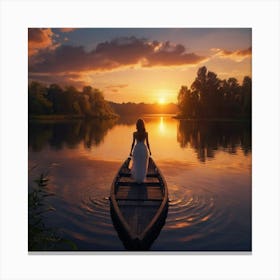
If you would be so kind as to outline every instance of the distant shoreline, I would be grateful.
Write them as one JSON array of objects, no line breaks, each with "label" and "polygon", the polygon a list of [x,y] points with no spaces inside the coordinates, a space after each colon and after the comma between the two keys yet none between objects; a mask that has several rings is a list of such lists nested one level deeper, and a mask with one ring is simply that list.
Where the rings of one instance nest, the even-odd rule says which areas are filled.
[{"label": "distant shoreline", "polygon": [[51,114],[53,115],[30,115],[28,116],[28,120],[83,120],[87,119],[104,120],[110,120],[119,118],[119,116],[117,115],[112,115],[100,117],[89,116],[79,115],[57,115]]},{"label": "distant shoreline", "polygon": [[246,118],[187,118],[180,116],[175,116],[172,118],[179,120],[181,120],[193,122],[227,122],[250,122],[253,120]]},{"label": "distant shoreline", "polygon": [[[128,114],[114,115],[99,117],[90,116],[78,115],[52,115],[30,115],[28,116],[28,120],[49,120],[53,121],[66,120],[111,120],[120,118],[128,116],[130,117],[134,115],[135,116],[139,116],[139,114],[135,114],[131,113],[133,114]],[[188,118],[173,114],[165,113],[145,113],[142,115],[141,113],[141,116],[148,116],[146,117],[153,116],[169,116],[174,119],[179,120],[191,122],[251,122],[251,119],[245,118]]]}]

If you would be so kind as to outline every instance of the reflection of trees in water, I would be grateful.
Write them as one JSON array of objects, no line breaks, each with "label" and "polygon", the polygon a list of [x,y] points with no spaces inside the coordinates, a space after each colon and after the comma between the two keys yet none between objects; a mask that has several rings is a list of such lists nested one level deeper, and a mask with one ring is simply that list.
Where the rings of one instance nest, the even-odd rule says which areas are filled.
[{"label": "reflection of trees in water", "polygon": [[251,123],[233,122],[195,122],[180,120],[178,125],[177,136],[177,140],[182,148],[189,146],[195,150],[197,154],[200,161],[205,162],[206,158],[214,158],[216,150],[221,149],[231,154],[235,154],[238,147],[241,147],[245,155],[251,152]]},{"label": "reflection of trees in water", "polygon": [[104,138],[109,130],[115,125],[116,121],[114,120],[90,120],[86,121],[80,120],[81,121],[53,122],[39,122],[41,121],[30,122],[28,132],[29,147],[31,147],[33,151],[40,151],[48,144],[55,149],[61,149],[65,146],[69,148],[74,148],[83,141],[85,148],[90,148],[93,146],[97,146],[103,142]]},{"label": "reflection of trees in water", "polygon": [[93,146],[97,146],[99,145],[103,142],[105,137],[110,129],[116,124],[116,120],[107,120],[95,121],[91,120],[91,121],[86,122],[84,126],[81,127],[81,131],[83,136],[84,144],[85,148],[90,148]]},{"label": "reflection of trees in water", "polygon": [[120,115],[120,116],[117,123],[121,125],[125,125],[129,126],[133,125],[135,126],[138,119],[140,118],[144,119],[144,120],[146,124],[150,122],[155,120],[154,116],[149,118],[149,115],[140,115],[134,114],[136,115],[131,114],[129,115]]}]

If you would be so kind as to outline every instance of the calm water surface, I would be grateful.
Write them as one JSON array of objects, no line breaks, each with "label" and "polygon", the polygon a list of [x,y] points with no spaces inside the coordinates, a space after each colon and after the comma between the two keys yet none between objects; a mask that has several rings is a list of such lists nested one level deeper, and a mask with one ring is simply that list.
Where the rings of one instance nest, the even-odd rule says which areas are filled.
[{"label": "calm water surface", "polygon": [[[170,116],[143,116],[149,136],[153,157],[164,175],[168,185],[170,201],[168,215],[164,226],[150,250],[219,251],[251,251],[251,128],[249,124],[235,122],[201,123],[175,120]],[[56,195],[48,198],[49,202],[56,210],[47,214],[44,219],[47,226],[58,228],[62,236],[75,242],[80,250],[125,250],[111,221],[109,197],[111,183],[119,167],[129,154],[136,118],[121,118],[118,122],[108,121],[68,121],[64,122],[30,121],[29,126],[29,189],[35,185],[33,181],[42,172],[48,172],[49,182],[47,189]]]}]

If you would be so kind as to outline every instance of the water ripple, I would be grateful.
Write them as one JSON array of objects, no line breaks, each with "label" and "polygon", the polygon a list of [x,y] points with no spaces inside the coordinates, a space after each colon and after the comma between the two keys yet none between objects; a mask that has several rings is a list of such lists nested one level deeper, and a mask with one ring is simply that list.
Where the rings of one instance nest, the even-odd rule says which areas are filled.
[{"label": "water ripple", "polygon": [[[215,194],[208,190],[196,188],[189,189],[177,188],[171,186],[169,193],[169,208],[166,222],[158,238],[158,242],[160,242],[160,247],[157,247],[157,241],[152,249],[181,250],[200,250],[200,248],[215,248],[216,244],[228,242],[223,239],[229,229],[228,226],[232,221],[230,209],[222,195]],[[118,237],[111,220],[109,198],[98,196],[83,199],[78,206],[72,207],[60,204],[60,214],[63,219],[69,226],[65,229],[65,233],[76,241],[80,250],[91,248],[91,250],[107,249],[114,250],[124,250],[123,246]]]},{"label": "water ripple", "polygon": [[[215,239],[209,239],[209,234],[216,234],[217,236],[226,229],[231,222],[231,217],[229,208],[221,197],[208,191],[201,189],[190,189],[183,191],[171,191],[169,195],[170,202],[169,203],[169,211],[164,230],[163,239],[168,243],[168,238],[164,238],[176,230],[178,232],[177,241],[191,244],[194,240],[199,241],[202,245],[204,242],[204,248],[207,248],[207,243],[215,242]],[[174,187],[173,190],[179,190],[183,188]]]},{"label": "water ripple", "polygon": [[100,197],[94,198],[90,197],[82,201],[77,208],[69,210],[69,214],[65,215],[73,227],[67,229],[66,232],[69,236],[73,238],[78,242],[78,246],[80,250],[91,248],[91,250],[99,250],[101,247],[103,251],[110,248],[113,250],[123,250],[122,244],[118,242],[118,238],[112,224],[111,217],[109,209],[109,200],[104,197]]}]

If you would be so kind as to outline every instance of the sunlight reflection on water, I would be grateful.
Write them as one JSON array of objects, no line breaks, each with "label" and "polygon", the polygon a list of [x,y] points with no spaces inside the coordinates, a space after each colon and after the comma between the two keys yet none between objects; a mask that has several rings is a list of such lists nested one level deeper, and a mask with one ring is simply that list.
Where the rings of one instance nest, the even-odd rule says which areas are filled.
[{"label": "sunlight reflection on water", "polygon": [[[170,201],[168,214],[165,225],[150,250],[201,250],[205,251],[242,250],[251,250],[251,134],[250,126],[239,123],[200,124],[175,120],[169,116],[144,117],[149,135],[152,153],[168,184]],[[29,184],[32,188],[33,180],[41,172],[48,170],[50,181],[48,188],[56,195],[49,200],[57,210],[46,218],[46,224],[60,228],[65,237],[74,240],[80,250],[123,250],[124,248],[116,233],[111,221],[108,196],[113,178],[123,160],[128,156],[135,127],[134,121],[126,120],[117,124],[108,123],[87,123],[78,121],[62,123],[33,122],[29,124],[29,166],[39,165],[29,173]]]}]

